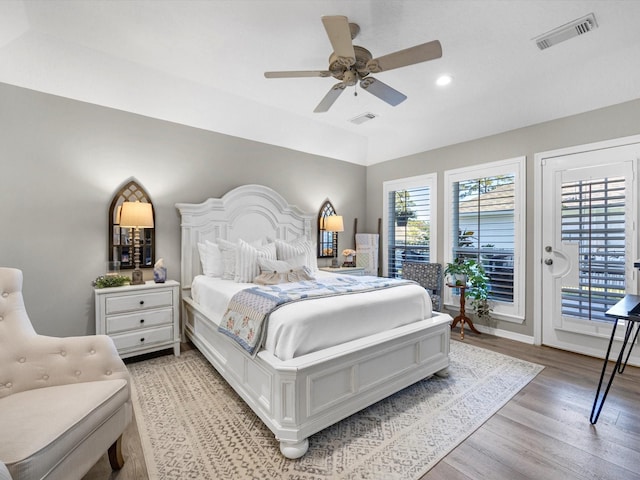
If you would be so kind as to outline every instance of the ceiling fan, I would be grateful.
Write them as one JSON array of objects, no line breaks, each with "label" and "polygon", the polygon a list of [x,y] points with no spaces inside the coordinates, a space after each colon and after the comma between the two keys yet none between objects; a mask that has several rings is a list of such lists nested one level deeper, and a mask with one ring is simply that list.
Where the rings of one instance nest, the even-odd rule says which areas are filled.
[{"label": "ceiling fan", "polygon": [[349,22],[347,16],[323,16],[322,21],[334,51],[330,56],[328,70],[310,71],[276,71],[263,73],[266,78],[323,77],[333,77],[341,81],[332,87],[315,109],[316,113],[327,112],[347,86],[354,86],[359,80],[361,88],[393,106],[398,105],[406,99],[405,95],[371,76],[368,74],[381,72],[436,59],[442,57],[442,50],[440,42],[436,40],[382,56],[374,59],[369,51],[362,47],[353,45],[352,41],[361,30],[357,24]]}]

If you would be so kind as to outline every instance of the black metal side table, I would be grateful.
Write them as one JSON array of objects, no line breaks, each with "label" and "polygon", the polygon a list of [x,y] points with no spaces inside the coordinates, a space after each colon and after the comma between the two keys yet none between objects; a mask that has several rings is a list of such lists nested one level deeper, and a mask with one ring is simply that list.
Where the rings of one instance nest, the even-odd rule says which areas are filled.
[{"label": "black metal side table", "polygon": [[[625,369],[634,345],[636,343],[640,329],[640,296],[636,295],[626,295],[625,297],[609,309],[605,314],[607,317],[611,317],[609,321],[613,322],[613,327],[598,386],[590,417],[591,424],[595,424],[598,419],[613,381],[616,374],[622,374]],[[613,370],[610,374],[605,390],[601,393],[603,382],[606,372],[610,354],[616,331],[619,319],[626,321],[626,329],[620,352]]]}]

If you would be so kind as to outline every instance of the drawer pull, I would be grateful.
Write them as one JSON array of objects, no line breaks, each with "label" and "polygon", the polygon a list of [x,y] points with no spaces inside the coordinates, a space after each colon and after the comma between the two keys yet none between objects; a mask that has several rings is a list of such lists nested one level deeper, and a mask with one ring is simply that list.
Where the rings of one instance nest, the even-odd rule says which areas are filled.
[{"label": "drawer pull", "polygon": [[140,340],[140,342],[144,342],[145,340],[145,339],[143,336]]},{"label": "drawer pull", "polygon": [[142,305],[144,305],[144,300],[140,300],[139,304]]},{"label": "drawer pull", "polygon": [[140,319],[140,323],[142,324],[146,321],[144,319]]}]

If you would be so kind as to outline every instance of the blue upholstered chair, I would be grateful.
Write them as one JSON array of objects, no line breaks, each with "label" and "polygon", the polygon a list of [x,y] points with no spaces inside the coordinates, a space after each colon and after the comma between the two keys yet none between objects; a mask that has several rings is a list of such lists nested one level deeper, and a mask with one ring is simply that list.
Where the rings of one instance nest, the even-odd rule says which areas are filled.
[{"label": "blue upholstered chair", "polygon": [[443,274],[442,265],[437,263],[431,263],[409,262],[402,262],[402,278],[412,280],[416,282],[426,289],[429,294],[435,311],[441,311],[442,307]]}]

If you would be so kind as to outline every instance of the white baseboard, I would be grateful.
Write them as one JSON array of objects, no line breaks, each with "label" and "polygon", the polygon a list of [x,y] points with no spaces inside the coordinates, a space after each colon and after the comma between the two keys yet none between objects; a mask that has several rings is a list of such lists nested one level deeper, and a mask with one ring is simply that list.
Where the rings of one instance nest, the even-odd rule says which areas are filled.
[{"label": "white baseboard", "polygon": [[498,337],[505,338],[517,341],[524,343],[534,345],[534,338],[535,337],[516,333],[483,325],[474,325],[476,329],[483,333],[487,333]]}]

